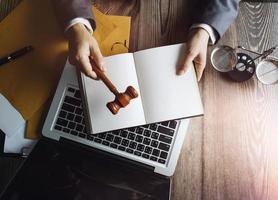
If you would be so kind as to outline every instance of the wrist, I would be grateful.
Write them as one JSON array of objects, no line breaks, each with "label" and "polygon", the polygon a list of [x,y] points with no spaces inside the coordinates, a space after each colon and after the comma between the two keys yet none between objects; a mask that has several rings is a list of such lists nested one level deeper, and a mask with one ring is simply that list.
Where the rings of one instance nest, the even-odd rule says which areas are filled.
[{"label": "wrist", "polygon": [[201,28],[195,28],[191,29],[191,30],[189,34],[189,38],[191,38],[195,36],[196,36],[200,39],[203,40],[203,41],[208,43],[210,38],[210,35],[209,34],[205,29]]},{"label": "wrist", "polygon": [[65,32],[65,35],[68,37],[70,37],[77,34],[78,33],[85,31],[87,31],[86,26],[85,28],[84,24],[80,23],[77,23],[73,25]]}]

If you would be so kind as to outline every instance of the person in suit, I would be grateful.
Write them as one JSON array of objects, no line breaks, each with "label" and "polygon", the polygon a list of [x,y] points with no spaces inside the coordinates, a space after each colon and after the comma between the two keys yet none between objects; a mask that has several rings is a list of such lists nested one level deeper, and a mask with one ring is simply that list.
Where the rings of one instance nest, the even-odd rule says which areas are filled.
[{"label": "person in suit", "polygon": [[[69,41],[69,59],[70,63],[78,67],[84,73],[88,76],[94,79],[98,79],[91,66],[89,58],[94,59],[100,69],[105,72],[105,69],[102,55],[97,42],[91,35],[96,26],[94,16],[91,9],[91,0],[52,0],[54,6],[56,11],[59,22],[61,23],[65,31],[65,34]],[[207,47],[209,43],[214,44],[218,41],[225,32],[236,17],[238,8],[239,0],[204,0],[199,11],[200,15],[196,16],[191,26],[183,59],[180,66],[177,67],[177,74],[181,75],[185,73],[190,63],[193,61],[197,75],[197,79],[200,80],[206,65]]]}]

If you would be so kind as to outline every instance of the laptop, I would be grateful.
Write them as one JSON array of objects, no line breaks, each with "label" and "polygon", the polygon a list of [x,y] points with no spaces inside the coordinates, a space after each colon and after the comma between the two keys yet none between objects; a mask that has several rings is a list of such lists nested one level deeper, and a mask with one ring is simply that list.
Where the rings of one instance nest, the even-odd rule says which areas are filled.
[{"label": "laptop", "polygon": [[[62,74],[42,130],[43,137],[38,143],[23,166],[23,170],[27,165],[34,166],[34,159],[37,155],[47,155],[47,153],[42,153],[38,154],[38,152],[46,152],[47,147],[54,149],[60,149],[56,151],[67,154],[65,157],[71,157],[67,153],[72,151],[75,156],[73,159],[81,159],[83,154],[84,160],[91,161],[85,157],[89,156],[99,155],[95,163],[102,159],[106,160],[104,165],[108,166],[112,163],[118,163],[113,166],[126,166],[119,168],[123,169],[136,169],[141,174],[137,177],[144,177],[144,181],[147,183],[149,179],[157,178],[166,181],[168,187],[170,187],[170,181],[169,177],[173,175],[179,156],[189,123],[189,119],[167,121],[135,127],[96,134],[87,134],[80,92],[78,85],[76,69],[67,60]],[[169,188],[164,189],[166,193],[163,199],[170,199]],[[46,160],[39,163],[49,163],[49,158],[46,156]],[[79,155],[72,148],[78,151],[85,151]],[[5,191],[13,191],[9,189]],[[68,152],[65,149],[70,149]],[[61,153],[56,154],[61,156]],[[133,170],[128,173],[133,173]],[[14,180],[12,185],[15,185]],[[7,187],[12,189],[12,186]]]},{"label": "laptop", "polygon": [[75,68],[67,60],[53,100],[42,131],[43,136],[58,141],[65,139],[97,149],[115,156],[119,156],[128,160],[134,161],[151,168],[153,172],[166,176],[172,176],[174,172],[186,133],[187,128],[189,123],[189,119],[180,120],[166,121],[159,123],[151,124],[119,130],[97,134],[87,134],[83,112],[80,90],[79,91],[77,75]]}]

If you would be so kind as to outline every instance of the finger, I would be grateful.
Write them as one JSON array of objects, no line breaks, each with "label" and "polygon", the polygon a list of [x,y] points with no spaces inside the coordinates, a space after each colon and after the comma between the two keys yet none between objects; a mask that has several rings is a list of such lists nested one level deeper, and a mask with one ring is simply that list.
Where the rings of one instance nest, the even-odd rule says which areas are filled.
[{"label": "finger", "polygon": [[201,78],[206,65],[206,50],[202,52],[194,59],[193,63],[194,61],[194,64],[197,76],[197,80],[200,81]]},{"label": "finger", "polygon": [[197,79],[199,82],[201,78],[204,70],[205,68],[205,64],[200,62],[194,62],[195,69],[196,71]]},{"label": "finger", "polygon": [[181,75],[185,73],[192,64],[195,57],[195,55],[193,53],[189,52],[188,54],[187,52],[183,61],[179,67],[178,67],[177,71],[177,75]]},{"label": "finger", "polygon": [[106,69],[104,65],[104,62],[102,54],[97,43],[95,39],[93,39],[93,43],[91,47],[90,48],[91,57],[93,58],[97,65],[102,71],[106,71]]},{"label": "finger", "polygon": [[78,63],[79,66],[82,72],[87,76],[91,78],[96,80],[97,79],[97,75],[96,74],[92,69],[92,67],[88,56],[83,56],[79,58]]}]

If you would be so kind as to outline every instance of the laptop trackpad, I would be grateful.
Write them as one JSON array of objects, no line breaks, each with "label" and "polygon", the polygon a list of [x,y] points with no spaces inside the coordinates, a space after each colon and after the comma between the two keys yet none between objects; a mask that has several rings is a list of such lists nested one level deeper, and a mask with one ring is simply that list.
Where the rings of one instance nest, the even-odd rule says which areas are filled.
[{"label": "laptop trackpad", "polygon": [[85,200],[89,199],[104,200],[118,199],[122,200],[137,199],[164,200],[169,199],[170,182],[168,178],[161,177],[150,172],[139,168],[133,167],[127,164],[120,164],[116,162],[112,162],[103,156],[101,158],[97,153],[85,151],[80,148],[68,145],[62,145],[47,139],[41,139],[32,153],[26,161],[21,169],[11,183],[4,194],[3,199],[38,199],[42,200],[47,199],[60,199]]}]

